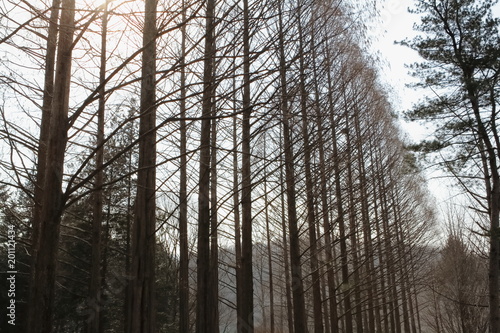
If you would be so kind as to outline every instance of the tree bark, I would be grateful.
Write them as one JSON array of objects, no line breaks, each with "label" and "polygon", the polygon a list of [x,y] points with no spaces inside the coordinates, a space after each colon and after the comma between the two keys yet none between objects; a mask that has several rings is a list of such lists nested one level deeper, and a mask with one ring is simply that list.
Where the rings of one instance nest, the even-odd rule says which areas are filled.
[{"label": "tree bark", "polygon": [[250,146],[250,120],[252,111],[251,100],[250,73],[250,40],[249,13],[248,0],[243,0],[243,99],[242,138],[242,196],[241,200],[242,214],[242,244],[241,273],[242,283],[240,286],[242,289],[240,306],[242,307],[241,316],[238,317],[238,332],[247,333],[253,333],[254,329],[253,298],[253,273],[252,264],[253,260],[252,249],[252,207],[251,196],[252,188],[251,169]]},{"label": "tree bark", "polygon": [[[50,134],[50,128],[52,105],[52,101],[54,89],[54,81],[58,30],[59,10],[61,0],[53,0],[47,36],[46,56],[45,61],[44,86],[39,141],[38,145],[37,158],[36,182],[34,188],[34,207],[32,221],[31,248],[30,285],[30,290],[29,295],[34,297],[36,293],[31,289],[36,285],[35,268],[38,247],[41,221],[42,207],[42,202],[44,194],[45,179],[47,160],[48,141]],[[30,298],[28,304],[32,304],[37,300]]]},{"label": "tree bark", "polygon": [[187,140],[186,111],[186,95],[187,97],[185,60],[186,54],[186,5],[185,0],[182,0],[182,17],[181,38],[180,77],[180,167],[179,202],[179,226],[180,246],[179,269],[179,328],[180,332],[189,332],[189,259],[188,236],[188,225],[187,214],[188,210],[187,195]]},{"label": "tree bark", "polygon": [[74,0],[63,0],[61,11],[61,23],[59,31],[59,49],[57,55],[57,61],[50,122],[50,133],[48,139],[47,158],[43,196],[41,202],[41,211],[38,240],[36,244],[36,253],[31,291],[30,302],[28,306],[28,333],[50,333],[52,328],[57,259],[57,252],[59,243],[60,225],[65,199],[62,190],[65,150],[67,142],[69,95],[70,90],[73,41],[75,26],[74,20],[75,6]]},{"label": "tree bark", "polygon": [[305,304],[301,265],[300,240],[298,222],[296,208],[296,183],[294,167],[295,167],[292,144],[291,143],[291,133],[289,119],[292,117],[289,111],[288,102],[288,94],[286,72],[286,61],[284,47],[284,40],[282,10],[280,3],[279,10],[279,51],[280,61],[281,101],[280,106],[282,114],[283,124],[283,137],[285,160],[285,177],[287,201],[288,219],[289,223],[288,226],[290,246],[290,258],[292,281],[293,307],[294,317],[294,329],[295,333],[303,333],[307,332],[307,322],[305,312]]},{"label": "tree bark", "polygon": [[[288,246],[287,233],[285,201],[285,194],[286,190],[283,172],[283,166],[280,166],[280,179],[281,189],[280,193],[281,209],[281,219],[283,250],[283,258],[284,264],[285,284],[286,304],[287,314],[287,321],[288,329],[289,333],[294,333],[294,327],[293,308],[291,290],[290,274],[290,270]],[[280,131],[280,143],[283,138],[282,131]]]},{"label": "tree bark", "polygon": [[199,180],[198,203],[198,247],[197,270],[197,290],[196,321],[196,333],[202,333],[211,332],[209,316],[209,308],[210,304],[208,299],[210,278],[210,210],[210,141],[211,123],[210,119],[212,112],[213,95],[215,83],[213,75],[213,71],[215,52],[214,19],[215,11],[215,0],[207,0],[206,15],[205,38],[203,86],[202,115],[200,141],[200,165]]},{"label": "tree bark", "polygon": [[33,264],[35,261],[40,225],[40,221],[42,208],[41,204],[44,192],[44,185],[47,160],[48,139],[50,134],[50,128],[52,105],[54,86],[54,73],[56,57],[59,11],[61,0],[53,0],[50,19],[48,28],[46,56],[45,61],[44,88],[43,95],[41,124],[37,155],[37,168],[36,181],[34,193],[34,207],[32,227],[32,256]]},{"label": "tree bark", "polygon": [[[348,193],[348,204],[349,212],[348,216],[349,222],[349,234],[351,242],[352,267],[354,284],[354,297],[356,332],[359,333],[363,333],[363,325],[361,301],[360,282],[359,272],[360,268],[358,254],[358,234],[356,216],[356,202],[354,196],[356,187],[354,183],[352,165],[351,161],[347,161],[347,186],[351,189]],[[351,148],[352,144],[350,132],[349,109],[346,109],[345,115],[346,137],[347,156],[351,157],[353,153]],[[344,96],[345,98],[345,92],[343,92]],[[345,101],[345,102],[347,106],[347,101]]]},{"label": "tree bark", "polygon": [[[217,194],[217,150],[216,146],[217,140],[217,118],[212,118],[211,141],[211,166],[210,189],[211,211],[210,221],[211,225],[210,240],[210,269],[209,296],[209,327],[211,327],[211,332],[215,333],[219,333],[219,277],[218,270],[219,266],[218,243],[218,222],[217,213],[218,209]],[[214,100],[212,108],[213,108],[212,116],[216,117],[216,105]],[[212,96],[216,95],[215,90]]]},{"label": "tree bark", "polygon": [[299,47],[300,52],[299,59],[299,72],[300,77],[299,81],[300,91],[300,105],[302,121],[302,135],[304,143],[304,159],[306,194],[307,220],[308,226],[310,253],[310,264],[312,281],[313,297],[313,307],[314,329],[314,333],[323,333],[324,329],[323,322],[321,291],[318,263],[318,255],[316,229],[315,226],[317,222],[315,212],[313,181],[311,171],[311,154],[312,148],[309,139],[308,126],[309,124],[307,110],[307,104],[308,94],[306,90],[306,70],[304,60],[305,54],[304,37],[301,19],[302,13],[302,5],[299,0],[297,11]]},{"label": "tree bark", "polygon": [[143,41],[143,49],[139,137],[139,169],[137,179],[137,195],[135,205],[135,216],[132,234],[132,282],[129,317],[130,333],[152,333],[156,331],[155,277],[156,213],[156,39],[157,35],[156,24],[156,0],[146,0],[145,7],[145,17]]}]

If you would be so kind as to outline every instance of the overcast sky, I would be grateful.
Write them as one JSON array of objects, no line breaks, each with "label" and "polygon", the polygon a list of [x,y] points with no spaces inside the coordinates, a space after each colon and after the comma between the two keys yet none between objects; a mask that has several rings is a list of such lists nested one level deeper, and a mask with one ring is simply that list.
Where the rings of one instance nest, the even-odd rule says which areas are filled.
[{"label": "overcast sky", "polygon": [[[420,20],[417,14],[410,14],[407,9],[413,6],[414,0],[387,0],[379,2],[382,7],[380,23],[372,27],[372,34],[377,40],[374,44],[374,50],[378,51],[385,62],[382,66],[382,80],[387,83],[387,88],[392,90],[390,94],[395,110],[400,114],[404,111],[411,109],[413,105],[430,92],[406,87],[406,85],[414,80],[408,73],[407,65],[421,60],[416,52],[409,48],[397,45],[393,42],[413,37],[416,33],[413,29],[413,25]],[[454,184],[443,177],[441,170],[427,169],[424,173],[429,183],[429,189],[435,197],[440,209],[445,209],[446,205],[456,201],[453,189]],[[401,121],[401,127],[410,140],[417,141],[425,138],[431,133],[423,127]]]}]

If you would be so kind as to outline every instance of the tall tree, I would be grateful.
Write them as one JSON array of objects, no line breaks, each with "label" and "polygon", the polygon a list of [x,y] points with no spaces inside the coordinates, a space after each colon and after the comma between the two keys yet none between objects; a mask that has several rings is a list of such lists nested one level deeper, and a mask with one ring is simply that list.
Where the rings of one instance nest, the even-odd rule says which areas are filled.
[{"label": "tall tree", "polygon": [[[47,43],[45,59],[44,92],[43,90],[42,115],[40,129],[40,134],[37,155],[37,178],[34,193],[34,209],[32,239],[32,250],[36,251],[39,231],[39,217],[41,213],[41,203],[44,191],[45,170],[47,162],[47,156],[48,140],[50,128],[50,124],[53,93],[57,43],[60,0],[54,0],[52,4],[51,12],[47,35]],[[35,251],[32,254],[33,261],[36,256]]]},{"label": "tall tree", "polygon": [[206,5],[204,60],[202,107],[202,114],[200,140],[200,160],[198,202],[198,239],[197,282],[196,329],[196,333],[212,332],[213,327],[209,327],[210,320],[209,317],[210,312],[208,307],[212,306],[209,299],[210,265],[210,161],[211,116],[213,109],[215,85],[214,78],[214,60],[216,51],[215,40],[215,0],[207,0]]},{"label": "tall tree", "polygon": [[280,110],[282,114],[285,177],[288,221],[288,227],[290,247],[291,284],[293,299],[293,314],[294,332],[299,333],[306,332],[305,300],[301,265],[300,242],[299,226],[297,214],[296,199],[296,178],[294,169],[295,163],[294,159],[292,133],[290,124],[291,114],[289,106],[289,94],[287,80],[287,60],[285,56],[285,45],[283,21],[283,2],[279,3],[279,31],[278,36],[280,83]]},{"label": "tall tree", "polygon": [[[102,255],[101,247],[103,212],[103,203],[104,197],[103,193],[104,177],[104,172],[103,168],[104,160],[104,132],[105,110],[105,90],[106,66],[107,56],[106,52],[107,42],[108,6],[108,0],[104,5],[102,16],[101,48],[99,82],[100,89],[99,94],[97,121],[97,127],[96,144],[97,150],[95,158],[96,170],[94,185],[94,197],[92,223],[92,250],[90,276],[90,284],[89,291],[90,299],[94,300],[97,304],[101,304],[101,259]],[[96,308],[88,324],[88,333],[100,333],[101,312],[99,308]]]},{"label": "tall tree", "polygon": [[[38,248],[42,208],[42,200],[44,195],[45,177],[47,162],[48,139],[50,135],[50,128],[55,71],[57,43],[60,0],[54,0],[52,4],[50,19],[47,34],[47,42],[45,60],[45,65],[44,86],[42,108],[42,113],[38,146],[37,157],[36,182],[34,192],[34,207],[32,221],[31,250],[30,285],[31,288],[35,286],[36,281],[35,266]],[[35,299],[30,299],[29,304],[35,303]],[[31,290],[30,296],[35,297],[35,293]]]},{"label": "tall tree", "polygon": [[251,196],[252,188],[250,138],[251,140],[250,121],[252,113],[251,97],[250,54],[250,17],[248,0],[243,0],[243,100],[242,106],[243,110],[242,125],[242,182],[241,210],[242,214],[241,227],[241,272],[240,276],[242,280],[240,287],[242,288],[241,297],[241,302],[237,302],[241,308],[241,312],[238,318],[238,332],[247,333],[254,333],[253,296],[253,274],[252,225],[252,200]]},{"label": "tall tree", "polygon": [[131,294],[128,317],[128,323],[131,333],[156,332],[155,275],[156,220],[156,92],[156,46],[157,30],[156,26],[157,4],[156,0],[145,0],[145,16],[143,38],[142,67],[140,110],[139,139],[139,160],[137,182],[137,194],[135,204],[135,215],[132,234]]},{"label": "tall tree", "polygon": [[188,332],[189,328],[189,259],[188,236],[188,222],[187,167],[187,143],[186,106],[187,91],[186,82],[186,42],[187,38],[186,23],[186,12],[187,8],[186,1],[183,0],[181,5],[182,15],[181,40],[180,71],[180,166],[179,203],[179,242],[180,246],[179,267],[179,330],[182,332]]},{"label": "tall tree", "polygon": [[32,283],[28,318],[28,332],[38,332],[47,333],[52,331],[52,326],[57,260],[57,253],[59,241],[61,217],[65,201],[62,189],[65,151],[67,140],[69,101],[73,44],[73,39],[75,28],[75,0],[64,0],[61,5],[61,18],[59,30],[59,46],[56,63],[56,72],[51,109],[50,132],[48,137],[47,158],[47,164],[45,169],[44,186],[45,191],[41,203],[41,211],[40,220],[32,222],[40,228],[36,245],[37,249]]},{"label": "tall tree", "polygon": [[305,47],[306,43],[305,39],[307,35],[303,31],[302,17],[304,10],[302,2],[298,0],[297,9],[297,24],[299,43],[299,79],[300,101],[300,106],[302,122],[302,139],[304,143],[304,164],[305,178],[307,218],[310,247],[310,264],[312,281],[313,297],[313,307],[314,329],[314,333],[323,333],[324,330],[323,321],[320,280],[318,262],[318,255],[316,229],[316,218],[315,209],[314,186],[311,168],[312,148],[310,141],[308,109],[308,101],[309,95],[306,88],[306,66],[305,59],[308,53]]},{"label": "tall tree", "polygon": [[[417,2],[415,12],[422,14],[422,23],[416,28],[426,34],[404,43],[417,51],[427,62],[416,65],[415,75],[422,79],[421,85],[432,87],[438,95],[425,101],[408,114],[409,119],[437,121],[436,140],[420,144],[418,148],[424,151],[443,151],[443,166],[454,175],[465,191],[475,199],[479,206],[478,211],[487,215],[489,219],[489,291],[490,331],[494,333],[500,332],[500,293],[499,286],[500,268],[498,264],[500,257],[499,225],[500,211],[500,175],[498,170],[500,159],[500,140],[498,132],[498,114],[497,110],[499,70],[498,61],[500,54],[500,37],[498,31],[499,20],[492,18],[492,6],[498,1],[467,0],[437,1],[421,0]],[[477,182],[482,182],[482,190],[476,190]]]},{"label": "tall tree", "polygon": [[[211,134],[211,145],[210,188],[210,206],[211,210],[210,215],[210,270],[209,293],[208,297],[210,306],[208,315],[210,323],[211,331],[215,333],[219,333],[219,276],[218,272],[219,268],[218,229],[218,208],[217,183],[217,128],[216,107],[216,103],[214,100],[212,107]],[[215,91],[211,94],[215,100]],[[215,76],[215,65],[214,67],[214,78]]]}]

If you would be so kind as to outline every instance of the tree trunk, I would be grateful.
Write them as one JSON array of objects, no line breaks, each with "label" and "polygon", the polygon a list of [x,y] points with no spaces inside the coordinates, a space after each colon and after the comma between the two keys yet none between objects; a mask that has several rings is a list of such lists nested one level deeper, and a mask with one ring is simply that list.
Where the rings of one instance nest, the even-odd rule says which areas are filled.
[{"label": "tree trunk", "polygon": [[34,192],[34,205],[32,229],[32,256],[33,264],[35,261],[40,226],[40,222],[42,207],[42,200],[44,193],[44,184],[47,160],[48,139],[50,134],[50,128],[54,83],[54,72],[56,57],[59,11],[61,0],[53,0],[47,38],[47,45],[45,63],[44,85],[40,131],[37,155],[37,167],[36,182]]},{"label": "tree trunk", "polygon": [[155,252],[156,240],[155,236],[156,222],[155,218],[156,208],[156,79],[156,0],[146,0],[143,46],[140,116],[139,135],[139,168],[137,180],[137,195],[135,205],[135,216],[132,235],[132,283],[129,318],[130,332],[135,333],[151,333],[156,332],[155,279]]},{"label": "tree trunk", "polygon": [[[269,297],[270,319],[270,329],[271,333],[275,333],[275,322],[274,299],[274,289],[273,272],[272,257],[271,236],[271,232],[269,210],[268,196],[267,177],[267,171],[265,166],[264,169],[264,194],[265,214],[267,250],[268,260],[269,288]],[[266,147],[267,143],[265,135],[264,136],[264,160],[267,160]]]},{"label": "tree trunk", "polygon": [[312,148],[309,141],[307,105],[308,94],[306,90],[306,77],[304,59],[305,55],[304,39],[301,20],[302,10],[302,6],[299,0],[297,13],[299,46],[300,54],[299,58],[300,92],[300,104],[302,120],[302,133],[304,144],[304,157],[306,196],[307,218],[309,235],[310,249],[310,264],[312,281],[313,297],[313,307],[314,329],[314,333],[323,333],[324,329],[323,323],[320,279],[319,275],[317,241],[316,230],[315,226],[317,222],[315,214],[314,193],[314,188],[311,171],[311,154]]},{"label": "tree trunk", "polygon": [[187,140],[186,111],[186,71],[185,67],[186,45],[186,7],[185,0],[182,0],[182,7],[181,47],[180,70],[180,127],[180,173],[179,196],[179,226],[180,246],[179,269],[179,328],[180,332],[189,332],[189,259],[188,236],[188,225],[187,214],[188,210],[187,185]]},{"label": "tree trunk", "polygon": [[290,259],[292,279],[293,308],[294,316],[294,329],[295,333],[303,333],[307,332],[307,323],[305,311],[305,304],[301,265],[300,240],[297,213],[296,210],[296,182],[294,168],[295,167],[289,120],[291,116],[288,106],[288,97],[286,71],[286,61],[284,47],[282,8],[280,3],[279,10],[279,42],[280,64],[281,96],[281,102],[280,106],[282,114],[283,124],[283,139],[285,159],[285,177],[288,213],[288,225],[290,244]]},{"label": "tree trunk", "polygon": [[42,207],[42,202],[44,194],[45,179],[47,160],[48,141],[50,134],[50,128],[52,105],[52,101],[54,89],[54,73],[56,58],[58,28],[59,10],[61,0],[53,0],[50,19],[47,36],[47,45],[45,62],[44,85],[40,131],[37,155],[37,159],[36,182],[34,188],[34,207],[32,220],[31,253],[29,305],[37,301],[31,297],[36,295],[32,289],[36,285],[35,266],[38,248],[41,221]]},{"label": "tree trunk", "polygon": [[51,112],[50,129],[47,152],[47,163],[45,171],[45,179],[43,196],[41,202],[41,214],[39,222],[33,221],[40,226],[35,260],[30,300],[32,301],[28,306],[28,333],[48,333],[52,331],[52,327],[57,259],[57,253],[59,242],[60,225],[65,199],[62,190],[65,151],[67,140],[69,99],[73,40],[75,26],[74,22],[75,4],[74,0],[65,0],[62,2],[59,47],[57,58],[56,72]]},{"label": "tree trunk", "polygon": [[375,332],[374,295],[375,285],[373,275],[374,271],[372,238],[371,237],[371,229],[368,196],[368,185],[366,179],[366,172],[363,151],[363,143],[365,140],[369,142],[372,138],[368,137],[364,138],[361,129],[359,110],[356,110],[354,116],[356,137],[357,155],[357,163],[359,172],[360,186],[361,213],[363,228],[363,240],[365,256],[365,267],[367,283],[367,306],[366,310],[368,314],[366,330],[369,332]]},{"label": "tree trunk", "polygon": [[[287,235],[286,216],[285,209],[285,191],[286,193],[283,171],[283,166],[280,166],[280,179],[281,189],[280,193],[281,209],[282,234],[283,250],[284,272],[285,276],[286,300],[287,317],[288,331],[290,333],[294,333],[294,327],[293,308],[291,290],[290,274],[289,259],[288,244]],[[280,143],[282,140],[282,134],[280,130]]]},{"label": "tree trunk", "polygon": [[[236,281],[236,293],[237,303],[236,308],[238,317],[241,316],[241,312],[242,308],[240,303],[242,299],[241,291],[242,293],[241,260],[241,236],[240,213],[240,204],[239,193],[240,185],[238,173],[238,169],[239,165],[238,160],[238,135],[237,131],[238,125],[238,117],[236,113],[233,117],[233,150],[234,148],[233,157],[233,201],[235,233],[235,257],[236,265],[235,269]],[[237,111],[236,84],[236,75],[233,76],[233,109]],[[236,73],[236,66],[234,61],[233,66],[234,73]]]},{"label": "tree trunk", "polygon": [[215,12],[215,0],[207,0],[206,15],[205,40],[203,87],[202,114],[200,142],[200,165],[199,180],[198,203],[198,238],[197,281],[196,332],[201,333],[211,332],[209,316],[209,310],[210,302],[208,298],[209,293],[210,273],[210,173],[210,141],[211,123],[210,119],[212,112],[213,95],[215,83],[213,76],[213,69],[215,53],[214,18]]},{"label": "tree trunk", "polygon": [[92,253],[90,275],[90,286],[89,290],[90,298],[94,304],[99,305],[94,310],[89,319],[88,328],[88,333],[99,333],[100,329],[101,313],[100,308],[102,303],[101,298],[101,241],[103,213],[103,196],[104,172],[103,168],[104,158],[104,140],[105,94],[106,62],[106,46],[108,14],[108,2],[106,1],[104,5],[102,20],[101,53],[100,66],[100,75],[99,79],[100,85],[97,121],[97,128],[96,145],[97,149],[96,156],[96,172],[94,184],[94,198],[92,229]]},{"label": "tree trunk", "polygon": [[[490,229],[489,238],[490,243],[489,256],[489,307],[490,333],[500,333],[500,267],[499,263],[500,259],[500,176],[497,165],[498,151],[500,147],[496,147],[492,144],[485,126],[481,118],[479,102],[479,98],[476,91],[477,84],[472,77],[471,78],[464,69],[464,80],[468,98],[471,104],[475,119],[477,123],[477,130],[479,139],[486,148],[486,152],[481,152],[481,156],[484,167],[484,180],[487,191],[487,196],[490,224]],[[497,129],[493,127],[492,131],[496,134]],[[497,116],[493,114],[492,119]]]},{"label": "tree trunk", "polygon": [[[209,327],[211,327],[211,332],[215,333],[219,332],[219,279],[218,268],[219,264],[218,247],[218,227],[217,208],[218,204],[217,200],[217,150],[216,146],[217,140],[217,118],[212,118],[211,141],[211,166],[210,189],[211,211],[210,221],[211,225],[210,242],[210,269],[209,296]],[[212,116],[216,117],[216,104],[214,100]],[[217,93],[214,91],[213,96]]]},{"label": "tree trunk", "polygon": [[240,305],[242,308],[241,316],[238,317],[238,332],[247,333],[253,333],[254,329],[253,299],[252,240],[252,209],[251,194],[252,190],[251,169],[250,146],[250,120],[252,111],[251,100],[250,73],[250,38],[249,13],[248,0],[243,0],[243,19],[244,23],[243,32],[243,106],[242,132],[242,196],[241,200],[242,210],[242,245],[241,272],[242,284],[239,286],[242,288]]},{"label": "tree trunk", "polygon": [[[343,294],[345,325],[345,333],[353,333],[353,327],[351,301],[350,291],[348,259],[347,248],[347,239],[345,227],[345,215],[344,211],[341,178],[340,158],[337,145],[338,135],[336,132],[336,121],[334,118],[334,113],[331,112],[330,117],[332,136],[332,153],[334,178],[335,196],[336,202],[337,220],[339,231],[340,253]],[[329,85],[329,95],[333,94],[333,88]],[[330,71],[328,71],[329,81],[330,82]],[[332,100],[331,95],[328,99]]]},{"label": "tree trunk", "polygon": [[[363,324],[361,302],[360,282],[359,271],[360,268],[358,254],[358,234],[356,216],[356,212],[357,212],[355,199],[354,197],[356,185],[354,183],[352,165],[352,161],[347,161],[347,186],[351,189],[348,193],[348,202],[349,212],[348,216],[349,222],[349,233],[351,242],[352,264],[354,287],[355,316],[356,328],[356,333],[363,333]],[[350,131],[349,111],[352,111],[347,106],[348,102],[345,95],[345,90],[343,93],[346,105],[345,116],[347,156],[351,157],[353,153],[351,148],[352,146]]]}]

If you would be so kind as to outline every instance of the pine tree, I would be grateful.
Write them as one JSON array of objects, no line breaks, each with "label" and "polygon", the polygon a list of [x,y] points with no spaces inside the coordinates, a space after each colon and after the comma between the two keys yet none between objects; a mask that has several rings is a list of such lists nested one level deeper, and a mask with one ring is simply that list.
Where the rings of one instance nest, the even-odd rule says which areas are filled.
[{"label": "pine tree", "polygon": [[[489,288],[490,324],[491,332],[500,332],[500,304],[499,283],[500,269],[498,264],[500,257],[499,228],[500,206],[500,176],[498,168],[500,163],[500,141],[497,124],[498,118],[497,110],[499,70],[498,61],[500,54],[500,36],[498,32],[499,19],[492,19],[491,8],[497,1],[456,0],[450,1],[422,0],[417,3],[415,13],[423,14],[421,24],[416,28],[425,34],[410,41],[401,42],[419,52],[426,62],[413,65],[414,75],[421,78],[421,86],[433,88],[437,96],[423,102],[407,115],[410,119],[433,121],[437,124],[435,140],[423,142],[415,147],[425,152],[441,151],[444,167],[456,177],[466,193],[473,197],[479,204],[478,212],[486,214],[490,223],[488,236],[490,244]],[[475,190],[474,185],[481,181],[484,191]]]}]

